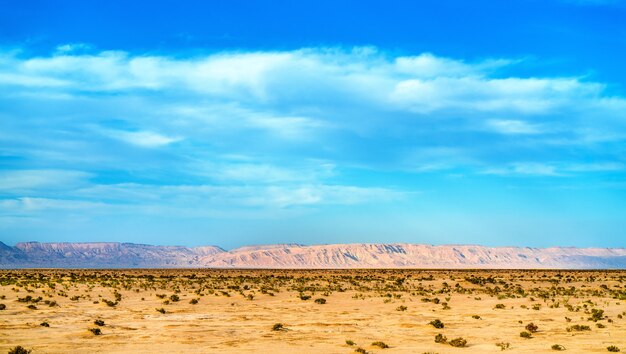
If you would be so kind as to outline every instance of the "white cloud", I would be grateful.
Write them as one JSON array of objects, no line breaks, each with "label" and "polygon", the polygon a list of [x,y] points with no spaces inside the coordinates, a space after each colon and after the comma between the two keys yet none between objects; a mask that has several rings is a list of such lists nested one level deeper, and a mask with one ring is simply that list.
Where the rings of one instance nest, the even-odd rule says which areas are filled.
[{"label": "white cloud", "polygon": [[[613,155],[598,153],[598,144],[621,141],[626,137],[625,98],[607,95],[603,84],[575,77],[523,77],[510,74],[520,62],[504,58],[469,61],[430,54],[395,56],[370,48],[313,48],[285,51],[228,52],[199,55],[192,57],[134,54],[118,51],[84,53],[82,46],[65,45],[49,56],[25,57],[16,52],[0,54],[0,102],[3,108],[0,129],[6,153],[32,161],[87,170],[133,171],[134,181],[149,178],[154,181],[165,175],[198,184],[213,182],[223,185],[260,184],[291,188],[329,184],[330,177],[351,169],[421,173],[457,169],[472,172],[508,175],[551,176],[592,172],[618,164]],[[299,188],[302,200],[324,200],[326,194]],[[318,159],[334,165],[332,173],[300,162]],[[556,164],[528,154],[539,149],[551,152]],[[587,158],[602,158],[606,165],[581,167]],[[219,156],[246,156],[236,163],[229,163]],[[566,143],[578,150],[569,156],[560,150]],[[169,171],[160,168],[156,155],[167,159]],[[126,144],[110,144],[111,137]],[[485,130],[507,135],[484,134]],[[496,142],[503,144],[496,149],[492,148]]]},{"label": "white cloud", "polygon": [[85,211],[86,209],[103,208],[107,204],[88,201],[78,200],[71,200],[43,198],[23,197],[21,198],[0,200],[0,210],[9,211],[14,214],[38,212],[43,211],[59,211],[68,210]]},{"label": "white cloud", "polygon": [[183,139],[179,137],[170,137],[156,133],[148,131],[139,131],[135,132],[123,131],[109,131],[105,133],[114,138],[125,142],[130,144],[142,147],[151,148],[159,147],[164,146]]},{"label": "white cloud", "polygon": [[204,96],[222,99],[231,99],[263,105],[298,103],[304,104],[312,99],[318,103],[356,100],[368,106],[394,104],[399,108],[424,113],[445,109],[460,109],[482,111],[513,111],[527,114],[547,111],[583,98],[590,100],[595,99],[604,87],[596,83],[583,82],[575,78],[523,78],[517,77],[489,78],[492,71],[511,65],[511,60],[495,59],[472,63],[426,54],[388,59],[374,51],[314,49],[277,52],[243,52],[221,53],[192,58],[175,58],[163,56],[134,56],[124,52],[108,51],[86,55],[73,55],[69,52],[46,57],[22,59],[10,55],[0,62],[0,77],[7,84],[30,86],[48,86],[52,88],[95,92],[102,91],[125,91],[137,89],[187,91]]},{"label": "white cloud", "polygon": [[488,127],[492,130],[499,133],[506,134],[538,134],[543,132],[541,126],[535,124],[531,124],[527,122],[519,120],[501,120],[493,119],[486,122]]},{"label": "white cloud", "polygon": [[62,170],[6,170],[0,172],[0,192],[7,193],[24,193],[25,191],[46,190],[52,189],[55,190],[73,188],[87,183],[87,179],[92,175],[88,173],[80,171]]},{"label": "white cloud", "polygon": [[490,168],[481,172],[485,174],[502,175],[515,175],[538,176],[559,176],[559,174],[556,167],[552,165],[541,163],[527,162],[522,163],[513,163],[507,166],[499,168]]}]

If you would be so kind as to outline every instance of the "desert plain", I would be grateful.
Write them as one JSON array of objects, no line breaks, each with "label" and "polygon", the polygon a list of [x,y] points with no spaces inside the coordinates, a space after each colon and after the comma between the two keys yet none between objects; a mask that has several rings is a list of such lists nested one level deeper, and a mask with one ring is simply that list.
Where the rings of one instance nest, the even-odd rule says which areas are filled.
[{"label": "desert plain", "polygon": [[0,352],[6,353],[20,346],[35,353],[409,353],[484,353],[488,352],[549,353],[560,351],[575,353],[603,353],[626,349],[626,271],[608,270],[413,270],[391,269],[306,270],[160,269],[93,270],[50,269],[46,270],[0,270]]}]

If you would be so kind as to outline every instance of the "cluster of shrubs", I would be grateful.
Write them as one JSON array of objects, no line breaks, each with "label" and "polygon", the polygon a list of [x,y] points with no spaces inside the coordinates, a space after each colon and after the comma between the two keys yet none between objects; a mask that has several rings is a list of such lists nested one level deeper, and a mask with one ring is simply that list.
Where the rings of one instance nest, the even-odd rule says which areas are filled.
[{"label": "cluster of shrubs", "polygon": [[448,344],[454,347],[466,347],[467,345],[467,340],[461,337],[456,338],[449,341],[448,342],[447,337],[441,334],[437,334],[435,337],[435,342],[437,343],[444,344]]}]

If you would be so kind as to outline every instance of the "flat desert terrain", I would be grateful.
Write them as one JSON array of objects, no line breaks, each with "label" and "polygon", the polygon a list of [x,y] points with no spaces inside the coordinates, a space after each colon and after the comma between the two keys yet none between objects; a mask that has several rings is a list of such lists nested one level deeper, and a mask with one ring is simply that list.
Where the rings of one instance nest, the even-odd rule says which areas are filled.
[{"label": "flat desert terrain", "polygon": [[574,353],[603,353],[626,349],[626,271],[490,270],[162,270],[8,270],[0,272],[0,352],[5,353],[17,346],[32,349],[32,353],[203,353],[482,353],[488,352],[545,353],[563,350]]}]

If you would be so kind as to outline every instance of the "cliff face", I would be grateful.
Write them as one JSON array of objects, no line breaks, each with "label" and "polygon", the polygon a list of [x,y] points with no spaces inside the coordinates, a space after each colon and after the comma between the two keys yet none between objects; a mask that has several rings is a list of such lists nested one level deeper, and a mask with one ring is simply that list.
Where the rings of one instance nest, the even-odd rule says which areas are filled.
[{"label": "cliff face", "polygon": [[220,247],[208,246],[193,248],[178,246],[156,246],[139,244],[106,242],[90,243],[49,243],[27,242],[17,244],[12,248],[16,252],[20,252],[21,256],[17,262],[12,262],[0,256],[0,267],[4,268],[19,267],[70,267],[85,268],[94,267],[98,268],[103,267],[191,267],[198,266],[198,258],[224,252]]},{"label": "cliff face", "polygon": [[126,268],[141,267],[150,268],[171,267],[282,268],[572,268],[576,269],[615,268],[626,269],[626,248],[546,248],[490,247],[467,245],[448,245],[438,246],[414,244],[341,244],[305,246],[297,244],[249,246],[227,251],[215,246],[192,247],[174,246],[157,246],[127,243],[41,243],[35,242],[19,243],[11,247],[0,242],[0,268],[50,267],[73,268]]}]

